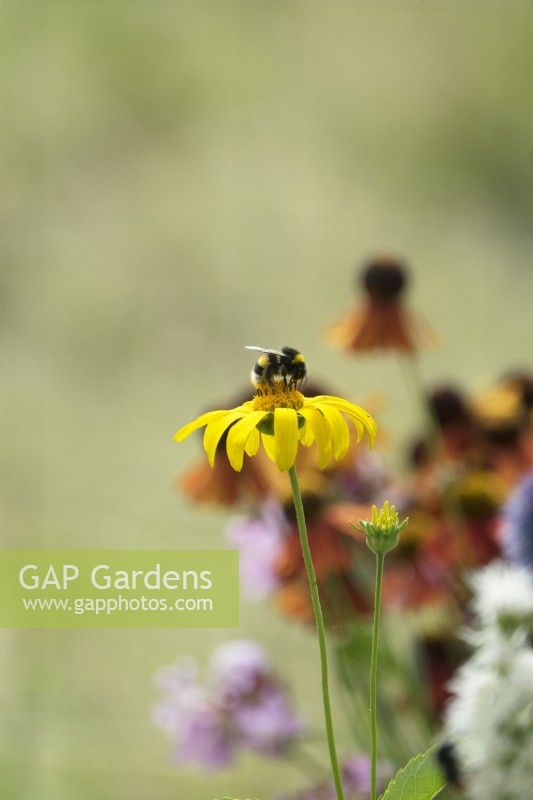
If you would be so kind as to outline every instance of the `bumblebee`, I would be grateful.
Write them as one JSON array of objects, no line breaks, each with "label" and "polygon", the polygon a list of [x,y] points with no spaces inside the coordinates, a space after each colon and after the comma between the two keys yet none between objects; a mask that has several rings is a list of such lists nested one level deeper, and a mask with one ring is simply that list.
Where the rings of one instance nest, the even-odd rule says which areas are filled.
[{"label": "bumblebee", "polygon": [[246,346],[246,349],[258,351],[262,354],[258,359],[251,372],[251,382],[259,394],[273,389],[282,384],[286,390],[294,389],[301,390],[305,384],[307,377],[307,370],[304,356],[295,348],[284,346],[279,351],[255,346]]}]

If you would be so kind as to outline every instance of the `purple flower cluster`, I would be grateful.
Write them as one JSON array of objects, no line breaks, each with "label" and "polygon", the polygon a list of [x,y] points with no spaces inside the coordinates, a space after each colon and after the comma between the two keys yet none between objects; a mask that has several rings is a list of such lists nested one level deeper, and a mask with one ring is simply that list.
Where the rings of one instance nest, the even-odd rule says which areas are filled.
[{"label": "purple flower cluster", "polygon": [[509,499],[504,509],[503,516],[503,545],[505,554],[510,561],[517,565],[533,569],[533,472],[527,475],[518,486]]},{"label": "purple flower cluster", "polygon": [[157,724],[166,729],[173,741],[177,760],[183,763],[194,763],[212,769],[222,769],[236,757],[238,750],[247,748],[258,753],[274,756],[283,754],[303,731],[303,725],[292,710],[286,691],[275,674],[266,654],[261,647],[250,641],[234,641],[222,645],[214,651],[207,668],[205,679],[201,680],[196,662],[191,659],[183,660],[174,666],[161,669],[156,678],[164,694],[163,700],[155,707],[154,718]]},{"label": "purple flower cluster", "polygon": [[[341,765],[344,790],[355,800],[367,800],[370,792],[370,760],[365,756],[355,756],[346,761]],[[282,796],[277,800],[335,800],[336,792],[332,781],[327,781],[297,792]],[[379,765],[379,780],[382,785],[390,773],[388,765]]]},{"label": "purple flower cluster", "polygon": [[251,518],[243,516],[232,518],[226,529],[226,537],[230,544],[237,548],[240,553],[241,584],[244,596],[255,601],[268,597],[278,586],[278,578],[275,571],[275,566],[280,554],[287,524],[281,506],[273,500],[262,505],[257,515]]}]

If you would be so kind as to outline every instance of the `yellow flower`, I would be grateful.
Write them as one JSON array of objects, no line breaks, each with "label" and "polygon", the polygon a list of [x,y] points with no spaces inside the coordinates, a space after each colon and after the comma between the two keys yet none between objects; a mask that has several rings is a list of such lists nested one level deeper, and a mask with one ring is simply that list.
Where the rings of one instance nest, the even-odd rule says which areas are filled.
[{"label": "yellow flower", "polygon": [[359,521],[360,528],[355,527],[365,533],[368,547],[378,555],[385,555],[385,553],[397,546],[399,539],[399,535],[406,526],[408,522],[408,518],[400,522],[399,517],[394,505],[390,505],[387,500],[379,511],[375,505],[372,506],[370,521],[362,520]]},{"label": "yellow flower", "polygon": [[320,469],[325,469],[333,455],[338,461],[345,456],[350,445],[350,433],[346,418],[353,423],[359,442],[367,434],[372,447],[377,431],[376,422],[365,410],[339,397],[324,395],[307,398],[299,391],[276,386],[271,390],[258,394],[251,400],[231,410],[219,410],[207,412],[178,430],[173,438],[180,443],[194,431],[205,426],[204,445],[210,465],[214,465],[217,446],[227,430],[226,449],[231,466],[237,471],[242,470],[244,453],[253,457],[257,452],[261,442],[269,458],[284,472],[294,466],[299,444],[308,447],[316,442]]},{"label": "yellow flower", "polygon": [[476,415],[481,423],[485,428],[494,429],[515,424],[519,421],[523,410],[519,390],[515,387],[509,386],[497,386],[484,391],[475,398],[472,404]]},{"label": "yellow flower", "polygon": [[399,518],[394,505],[389,505],[389,501],[386,501],[381,509],[379,509],[374,505],[372,506],[371,513],[371,522],[374,527],[378,527],[388,533],[392,528],[396,528],[399,524]]}]

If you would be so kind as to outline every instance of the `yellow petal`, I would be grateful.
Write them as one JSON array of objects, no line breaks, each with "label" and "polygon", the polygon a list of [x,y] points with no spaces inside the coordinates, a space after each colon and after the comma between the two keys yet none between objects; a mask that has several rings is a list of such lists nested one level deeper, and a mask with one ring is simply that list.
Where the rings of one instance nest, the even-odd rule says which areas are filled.
[{"label": "yellow petal", "polygon": [[212,411],[203,414],[193,421],[179,429],[173,437],[175,441],[181,442],[194,431],[232,412],[231,411],[225,410],[218,410]]},{"label": "yellow petal", "polygon": [[291,408],[281,408],[277,407],[274,412],[274,436],[275,456],[276,464],[281,471],[286,471],[293,465],[296,457],[298,446],[298,420],[296,411]]},{"label": "yellow petal", "polygon": [[245,451],[248,456],[252,457],[257,454],[258,448],[259,450],[260,438],[259,432],[255,427],[250,433],[246,441],[245,446]]},{"label": "yellow petal", "polygon": [[245,412],[241,410],[235,410],[226,413],[224,417],[215,420],[207,425],[204,435],[204,448],[208,458],[210,466],[213,467],[217,448],[221,438],[227,428],[243,417]]},{"label": "yellow petal", "polygon": [[319,409],[330,426],[333,452],[337,460],[342,459],[346,454],[349,448],[350,440],[349,428],[345,420],[340,411],[331,406],[325,404]]},{"label": "yellow petal", "polygon": [[323,415],[315,408],[307,404],[304,408],[299,409],[299,413],[311,427],[312,433],[317,445],[319,465],[320,469],[324,469],[328,464],[331,458],[332,452],[332,440],[330,428]]},{"label": "yellow petal", "polygon": [[242,469],[245,447],[250,434],[261,420],[265,416],[267,412],[259,410],[248,414],[231,428],[228,434],[226,447],[229,461],[233,469],[238,472]]},{"label": "yellow petal", "polygon": [[274,435],[265,434],[261,434],[261,438],[265,452],[271,461],[276,462],[276,455],[274,439]]},{"label": "yellow petal", "polygon": [[365,430],[368,434],[371,447],[377,435],[377,424],[370,414],[362,408],[342,398],[334,396],[317,396],[309,399],[306,403],[312,406],[320,408],[321,405],[326,404],[336,408],[349,416],[353,423],[358,433],[358,438],[361,439]]},{"label": "yellow petal", "polygon": [[312,445],[315,440],[312,428],[310,424],[306,418],[302,417],[304,423],[299,429],[299,440],[303,446],[308,447]]}]

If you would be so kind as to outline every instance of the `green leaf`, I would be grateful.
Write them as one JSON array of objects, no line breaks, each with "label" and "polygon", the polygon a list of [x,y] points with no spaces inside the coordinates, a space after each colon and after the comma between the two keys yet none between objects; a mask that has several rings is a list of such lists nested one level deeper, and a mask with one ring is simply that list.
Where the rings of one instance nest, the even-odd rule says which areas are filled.
[{"label": "green leaf", "polygon": [[404,767],[399,770],[388,786],[381,800],[432,800],[445,786],[446,782],[438,765],[435,758],[435,747],[431,747],[429,750],[414,757]]}]

